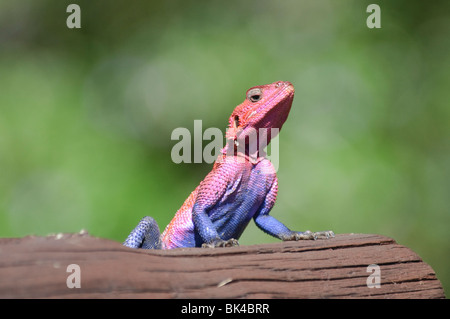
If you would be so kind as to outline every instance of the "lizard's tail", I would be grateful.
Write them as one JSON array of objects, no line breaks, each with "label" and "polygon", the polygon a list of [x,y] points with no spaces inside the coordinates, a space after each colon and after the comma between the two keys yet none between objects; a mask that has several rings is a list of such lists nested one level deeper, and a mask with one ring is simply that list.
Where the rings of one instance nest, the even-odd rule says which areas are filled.
[{"label": "lizard's tail", "polygon": [[123,245],[131,248],[154,249],[161,249],[160,233],[158,225],[152,217],[146,216],[140,220],[139,224],[134,228],[123,244]]}]

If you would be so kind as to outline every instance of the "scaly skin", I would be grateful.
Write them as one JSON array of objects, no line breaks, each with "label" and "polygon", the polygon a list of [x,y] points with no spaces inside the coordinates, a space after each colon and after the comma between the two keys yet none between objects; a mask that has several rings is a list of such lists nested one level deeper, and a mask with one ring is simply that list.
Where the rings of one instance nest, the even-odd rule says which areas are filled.
[{"label": "scaly skin", "polygon": [[275,202],[278,189],[278,182],[275,169],[272,164],[266,157],[263,149],[278,133],[288,116],[294,96],[294,86],[289,82],[276,82],[271,84],[254,87],[248,90],[244,102],[236,107],[229,119],[229,126],[226,135],[227,143],[215,163],[212,170],[189,196],[161,235],[154,219],[150,217],[144,217],[124,242],[125,246],[135,248],[158,249],[169,249],[183,247],[222,247],[238,245],[238,239],[252,218],[258,227],[270,235],[283,240],[296,240],[334,237],[333,231],[329,231],[313,233],[309,231],[301,232],[292,231],[269,214]]}]

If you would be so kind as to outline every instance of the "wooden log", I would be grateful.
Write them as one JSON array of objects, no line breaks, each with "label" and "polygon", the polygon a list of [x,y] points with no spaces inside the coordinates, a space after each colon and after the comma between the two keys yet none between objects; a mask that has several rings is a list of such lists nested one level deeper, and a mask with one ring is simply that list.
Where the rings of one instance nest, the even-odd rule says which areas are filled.
[{"label": "wooden log", "polygon": [[[328,240],[304,241],[210,249],[193,248],[164,251],[158,250],[139,250],[123,247],[120,243],[91,236],[85,233],[77,234],[61,234],[44,237],[30,236],[22,238],[0,238],[0,298],[306,298],[445,298],[443,289],[432,268],[410,249],[396,243],[393,239],[378,235],[362,234],[344,234]],[[368,271],[368,265],[377,264],[379,272]],[[79,272],[67,268],[72,264],[79,265]],[[80,283],[80,288],[68,288],[68,284]],[[379,277],[379,287],[368,288],[376,284]]]}]

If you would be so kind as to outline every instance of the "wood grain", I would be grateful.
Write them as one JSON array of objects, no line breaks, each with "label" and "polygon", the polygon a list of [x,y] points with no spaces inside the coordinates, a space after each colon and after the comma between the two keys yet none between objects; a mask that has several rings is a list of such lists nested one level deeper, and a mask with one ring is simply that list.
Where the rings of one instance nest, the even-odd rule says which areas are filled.
[{"label": "wood grain", "polygon": [[[393,239],[378,235],[362,234],[344,234],[328,240],[305,241],[210,249],[192,248],[166,251],[129,249],[116,242],[83,234],[61,234],[48,237],[0,238],[0,298],[445,298],[442,287],[431,267],[422,261],[420,257],[407,247],[397,244]],[[68,276],[67,267],[70,263],[80,265],[81,288],[68,288],[66,282]],[[368,288],[367,279],[370,274],[366,269],[371,263],[380,266],[380,288]]]}]

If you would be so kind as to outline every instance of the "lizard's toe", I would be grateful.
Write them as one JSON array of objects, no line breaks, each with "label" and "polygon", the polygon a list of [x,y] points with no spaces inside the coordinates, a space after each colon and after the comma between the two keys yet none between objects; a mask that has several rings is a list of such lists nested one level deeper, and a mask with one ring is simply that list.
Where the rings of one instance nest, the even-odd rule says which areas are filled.
[{"label": "lizard's toe", "polygon": [[239,246],[238,240],[232,238],[228,240],[218,240],[211,243],[204,243],[202,244],[202,248],[207,248],[226,247],[230,247]]},{"label": "lizard's toe", "polygon": [[334,238],[335,236],[334,232],[332,231],[319,231],[321,232],[316,232],[314,233],[315,237],[315,239],[325,239]]},{"label": "lizard's toe", "polygon": [[312,232],[308,230],[307,231],[301,232],[293,232],[289,237],[285,238],[282,239],[285,240],[296,240],[294,241],[303,240],[307,240],[326,239],[330,238],[335,237],[335,236],[333,231],[328,231]]}]

